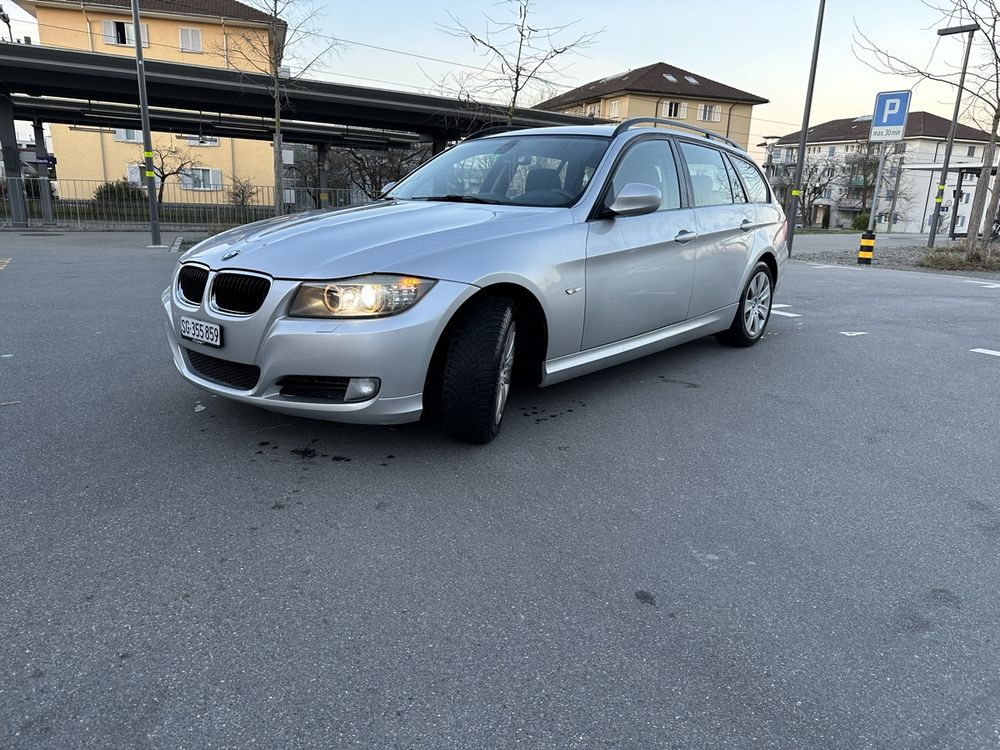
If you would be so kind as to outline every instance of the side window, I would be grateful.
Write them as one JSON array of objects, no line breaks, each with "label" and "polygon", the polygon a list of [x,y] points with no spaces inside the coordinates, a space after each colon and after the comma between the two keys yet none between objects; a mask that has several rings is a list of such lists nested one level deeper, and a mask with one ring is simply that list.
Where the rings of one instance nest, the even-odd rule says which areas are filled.
[{"label": "side window", "polygon": [[653,185],[661,190],[662,200],[659,211],[680,208],[680,192],[676,164],[669,143],[661,139],[652,139],[642,141],[630,147],[618,165],[612,178],[612,190],[615,195],[628,183],[641,183]]},{"label": "side window", "polygon": [[748,199],[741,183],[729,158],[724,158],[730,183],[730,187],[735,203],[749,203]]},{"label": "side window", "polygon": [[764,203],[769,201],[767,186],[757,168],[747,161],[738,157],[731,157],[731,161],[742,179],[743,184],[745,185],[751,202],[758,203]]},{"label": "side window", "polygon": [[687,165],[693,190],[693,202],[695,207],[729,204],[735,203],[729,175],[721,152],[715,149],[687,142],[680,143]]}]

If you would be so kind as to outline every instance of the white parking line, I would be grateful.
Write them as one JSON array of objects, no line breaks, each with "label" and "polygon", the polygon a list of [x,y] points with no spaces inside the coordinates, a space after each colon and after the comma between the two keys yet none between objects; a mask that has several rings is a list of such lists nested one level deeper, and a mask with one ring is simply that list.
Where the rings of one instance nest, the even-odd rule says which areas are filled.
[{"label": "white parking line", "polygon": [[986,282],[977,280],[967,279],[962,279],[963,283],[967,283],[976,284],[983,288],[992,289],[1000,289],[1000,283],[994,282]]},{"label": "white parking line", "polygon": [[968,351],[974,353],[978,353],[993,356],[1000,357],[1000,351],[991,350],[982,348],[975,348]]},{"label": "white parking line", "polygon": [[787,312],[780,310],[776,310],[772,308],[772,314],[787,317],[794,318],[803,317],[799,314]]},{"label": "white parking line", "polygon": [[0,258],[0,271],[4,270],[10,262],[12,258]]},{"label": "white parking line", "polygon": [[868,335],[868,332],[854,331],[840,331],[839,333],[846,336],[850,337],[854,337],[859,336]]}]

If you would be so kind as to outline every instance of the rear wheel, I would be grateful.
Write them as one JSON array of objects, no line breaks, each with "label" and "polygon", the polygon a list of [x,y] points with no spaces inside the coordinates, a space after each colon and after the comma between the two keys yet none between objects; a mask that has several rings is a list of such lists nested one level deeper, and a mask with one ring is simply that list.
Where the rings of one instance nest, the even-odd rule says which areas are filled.
[{"label": "rear wheel", "polygon": [[753,269],[741,295],[737,311],[729,330],[717,335],[720,341],[730,346],[747,347],[754,345],[764,334],[771,312],[773,289],[773,281],[769,267],[761,261]]},{"label": "rear wheel", "polygon": [[463,441],[482,444],[490,442],[499,432],[509,395],[515,359],[517,328],[512,301],[501,297],[485,298],[464,313],[456,323],[449,340],[442,378],[441,412],[444,429],[451,436]]}]

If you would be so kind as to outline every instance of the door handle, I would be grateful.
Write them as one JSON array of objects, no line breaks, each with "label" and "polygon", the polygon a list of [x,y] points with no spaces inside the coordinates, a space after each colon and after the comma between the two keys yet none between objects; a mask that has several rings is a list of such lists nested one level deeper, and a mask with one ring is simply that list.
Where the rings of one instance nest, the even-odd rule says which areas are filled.
[{"label": "door handle", "polygon": [[682,230],[675,236],[674,241],[680,244],[684,244],[690,241],[696,237],[696,233],[688,230]]},{"label": "door handle", "polygon": [[748,232],[754,228],[754,224],[748,219],[744,219],[741,223],[739,228],[743,232]]}]

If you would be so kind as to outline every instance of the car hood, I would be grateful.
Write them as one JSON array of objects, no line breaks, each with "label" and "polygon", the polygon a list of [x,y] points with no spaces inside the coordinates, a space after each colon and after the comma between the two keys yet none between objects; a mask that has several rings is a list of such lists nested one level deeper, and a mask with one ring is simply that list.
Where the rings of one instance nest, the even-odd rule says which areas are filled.
[{"label": "car hood", "polygon": [[216,270],[237,269],[260,271],[276,278],[305,279],[332,279],[378,272],[394,272],[421,275],[421,264],[431,257],[460,248],[475,253],[475,244],[502,237],[564,224],[570,221],[569,209],[489,205],[428,201],[385,201],[346,209],[322,210],[265,220],[233,229],[203,241],[182,256],[181,260],[201,262]]}]

